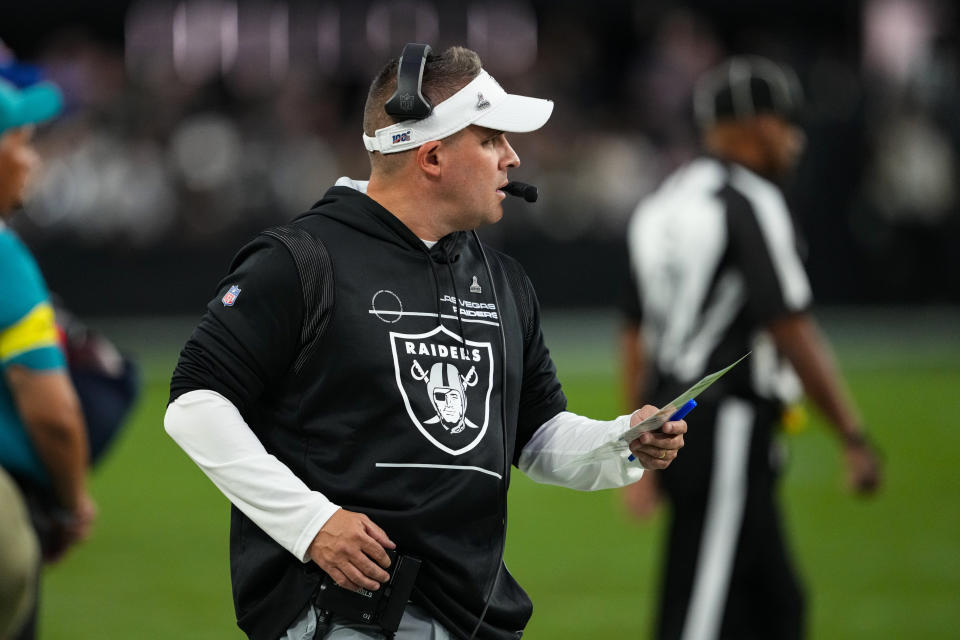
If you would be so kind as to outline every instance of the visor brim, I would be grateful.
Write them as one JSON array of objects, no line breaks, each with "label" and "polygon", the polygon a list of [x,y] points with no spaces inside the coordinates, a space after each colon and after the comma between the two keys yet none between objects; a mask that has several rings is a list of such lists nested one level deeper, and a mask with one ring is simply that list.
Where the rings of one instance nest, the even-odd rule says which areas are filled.
[{"label": "visor brim", "polygon": [[542,127],[550,118],[554,105],[554,101],[513,94],[509,94],[488,112],[481,115],[472,124],[500,131],[521,133],[534,131]]}]

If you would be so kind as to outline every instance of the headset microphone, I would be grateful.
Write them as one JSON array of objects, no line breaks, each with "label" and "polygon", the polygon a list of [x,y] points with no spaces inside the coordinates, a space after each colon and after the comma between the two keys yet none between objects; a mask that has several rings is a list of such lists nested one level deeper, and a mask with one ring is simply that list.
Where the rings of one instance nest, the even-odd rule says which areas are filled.
[{"label": "headset microphone", "polygon": [[538,189],[534,186],[526,183],[515,181],[511,181],[501,189],[508,194],[517,197],[521,197],[526,201],[532,203],[537,201],[538,197]]}]

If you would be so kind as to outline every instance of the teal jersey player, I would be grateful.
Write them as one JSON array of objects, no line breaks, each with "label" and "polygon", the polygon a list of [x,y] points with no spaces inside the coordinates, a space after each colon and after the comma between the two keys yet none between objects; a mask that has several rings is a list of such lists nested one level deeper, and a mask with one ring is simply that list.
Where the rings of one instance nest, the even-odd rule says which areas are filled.
[{"label": "teal jersey player", "polygon": [[[0,365],[4,370],[15,364],[36,371],[65,369],[66,361],[59,344],[57,331],[47,289],[39,269],[31,254],[13,231],[0,222]],[[19,415],[9,388],[5,381],[0,387],[0,466],[13,474],[22,475],[47,486],[51,481]]]}]

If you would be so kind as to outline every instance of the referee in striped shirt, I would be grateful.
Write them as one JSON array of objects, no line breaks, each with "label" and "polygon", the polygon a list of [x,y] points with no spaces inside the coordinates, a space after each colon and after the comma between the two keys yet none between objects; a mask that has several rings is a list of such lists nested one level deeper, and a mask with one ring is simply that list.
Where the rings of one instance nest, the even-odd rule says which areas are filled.
[{"label": "referee in striped shirt", "polygon": [[663,639],[708,640],[719,638],[798,638],[804,636],[804,595],[790,559],[775,496],[781,461],[774,436],[786,408],[805,391],[834,428],[845,455],[851,485],[857,493],[872,493],[880,482],[880,465],[858,414],[843,385],[827,345],[810,314],[811,289],[802,264],[794,225],[778,182],[795,164],[805,139],[794,121],[802,97],[793,72],[760,57],[735,57],[701,77],[693,92],[705,153],[669,176],[658,190],[639,204],[628,228],[631,286],[623,334],[624,380],[630,399],[669,400],[696,380],[752,351],[751,357],[701,395],[683,457],[665,471],[649,474],[628,489],[627,501],[638,515],[648,514],[661,494],[673,505],[656,637]]}]

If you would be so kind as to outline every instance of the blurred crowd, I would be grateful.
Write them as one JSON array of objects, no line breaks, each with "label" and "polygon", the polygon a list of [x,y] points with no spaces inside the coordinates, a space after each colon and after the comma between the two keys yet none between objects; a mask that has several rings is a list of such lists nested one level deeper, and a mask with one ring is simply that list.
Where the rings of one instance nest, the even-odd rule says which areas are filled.
[{"label": "blurred crowd", "polygon": [[[8,47],[0,56],[27,56],[63,87],[69,104],[65,117],[42,131],[37,142],[46,165],[33,200],[17,225],[59,291],[70,299],[74,269],[47,269],[54,256],[76,250],[128,256],[131,270],[150,256],[150,269],[137,276],[146,290],[170,263],[206,246],[236,246],[236,241],[309,207],[339,175],[364,178],[369,171],[361,139],[360,112],[374,64],[411,41],[430,42],[436,49],[460,42],[480,52],[488,69],[511,91],[552,98],[557,106],[550,127],[515,144],[523,163],[514,176],[539,186],[543,197],[535,207],[511,201],[505,221],[487,234],[525,262],[550,262],[544,252],[576,248],[593,273],[569,273],[561,283],[536,282],[545,304],[573,303],[595,304],[615,294],[610,255],[619,249],[626,221],[638,199],[698,149],[689,96],[695,77],[730,53],[758,53],[796,67],[806,92],[808,153],[789,186],[800,226],[812,240],[808,268],[821,302],[959,302],[960,284],[945,277],[960,266],[951,245],[960,240],[957,184],[960,143],[960,62],[953,4],[944,0],[865,0],[861,2],[751,3],[596,2],[589,11],[582,2],[511,1],[447,3],[436,0],[289,2],[219,0],[141,1],[124,6],[122,24],[61,26],[26,44],[0,26]],[[72,300],[83,311],[118,313],[122,308],[91,308]]]}]

